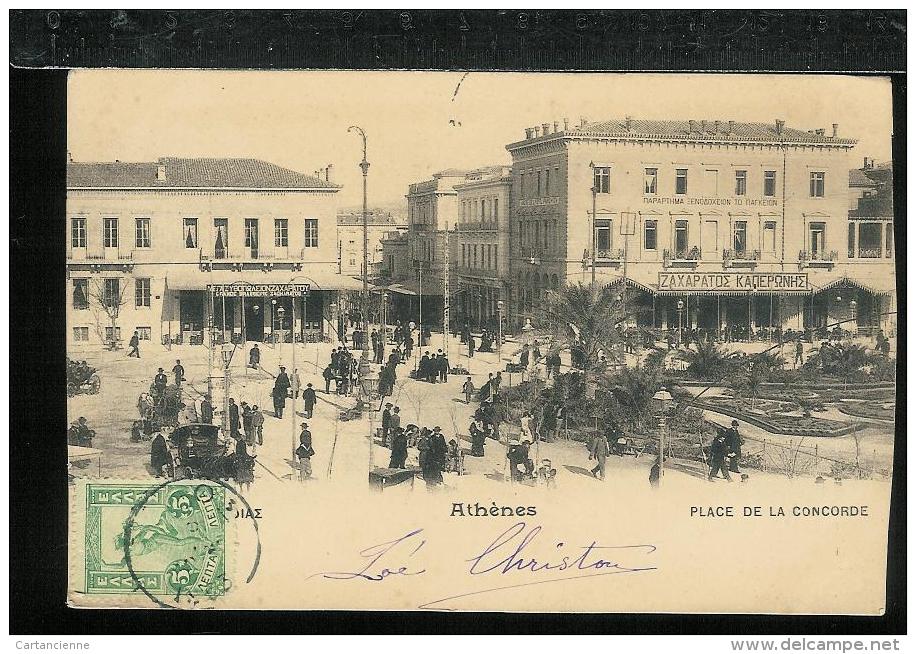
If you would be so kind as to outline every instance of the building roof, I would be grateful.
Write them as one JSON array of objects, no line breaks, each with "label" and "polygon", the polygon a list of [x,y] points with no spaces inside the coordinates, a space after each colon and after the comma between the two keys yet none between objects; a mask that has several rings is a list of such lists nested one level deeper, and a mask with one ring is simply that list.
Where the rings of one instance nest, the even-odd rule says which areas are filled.
[{"label": "building roof", "polygon": [[872,179],[861,169],[851,169],[849,172],[849,187],[865,187],[872,188],[878,186],[878,183]]},{"label": "building roof", "polygon": [[[338,186],[313,176],[303,174],[262,160],[250,158],[186,158],[164,157],[155,162],[69,162],[67,169],[67,188],[186,188],[190,187],[209,188],[241,188],[338,189]],[[160,166],[164,173],[164,179],[159,179]]]},{"label": "building roof", "polygon": [[[555,136],[591,136],[652,138],[686,140],[750,141],[763,142],[796,142],[846,146],[853,146],[857,140],[830,136],[822,129],[804,130],[785,126],[783,122],[778,130],[776,123],[748,122],[721,120],[649,120],[629,118],[606,120],[588,123],[559,132],[547,134],[546,139]],[[511,145],[522,145],[531,138]]]}]

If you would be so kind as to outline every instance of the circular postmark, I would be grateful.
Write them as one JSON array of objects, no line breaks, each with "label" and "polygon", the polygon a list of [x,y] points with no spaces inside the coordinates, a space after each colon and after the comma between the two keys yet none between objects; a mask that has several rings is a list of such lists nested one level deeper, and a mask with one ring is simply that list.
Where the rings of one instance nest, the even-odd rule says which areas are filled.
[{"label": "circular postmark", "polygon": [[[223,488],[228,496],[232,496],[245,508],[254,529],[256,544],[254,559],[245,581],[250,584],[257,572],[261,555],[261,546],[256,514],[244,496],[236,489],[221,480],[209,480],[192,487],[188,480],[168,480],[146,489],[129,511],[122,533],[124,560],[128,573],[136,588],[158,607],[170,609],[195,608],[201,603],[192,591],[204,576],[213,572],[206,563],[216,555],[216,546],[225,547],[224,543],[214,543],[207,540],[196,522],[188,519],[202,511],[213,510],[214,490],[214,485]],[[148,526],[136,524],[137,517],[153,497],[157,497],[165,490],[164,513],[179,521],[185,520],[186,538],[197,544],[191,546],[191,555],[172,560],[163,570],[162,579],[168,594],[159,596],[147,587],[135,569],[133,548],[139,543],[141,548],[145,546],[143,530]],[[214,580],[222,594],[231,589],[231,580],[225,576],[225,561],[222,561],[223,569],[219,579]],[[163,538],[167,540],[175,535],[167,532]],[[163,600],[166,596],[171,596],[174,604]],[[218,507],[220,513],[226,508]]]}]

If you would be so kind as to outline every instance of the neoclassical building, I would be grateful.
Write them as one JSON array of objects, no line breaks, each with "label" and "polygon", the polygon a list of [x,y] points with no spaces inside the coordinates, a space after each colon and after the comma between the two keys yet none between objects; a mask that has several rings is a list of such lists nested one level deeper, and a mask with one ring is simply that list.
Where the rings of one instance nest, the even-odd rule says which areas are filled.
[{"label": "neoclassical building", "polygon": [[[850,213],[850,153],[857,141],[840,134],[839,126],[807,130],[790,127],[779,119],[767,124],[722,120],[661,121],[626,118],[571,126],[554,122],[527,129],[524,139],[506,146],[512,158],[512,201],[510,211],[510,312],[515,325],[535,316],[546,291],[565,283],[619,283],[634,324],[671,327],[759,329],[773,327],[800,329],[851,320],[863,331],[878,327],[893,329],[895,288],[893,231],[888,217]],[[884,224],[879,248],[877,222]]]},{"label": "neoclassical building", "polygon": [[257,159],[164,158],[151,162],[69,162],[67,177],[67,223],[68,345],[97,344],[117,338],[125,342],[136,329],[142,338],[159,342],[204,343],[211,319],[220,340],[251,340],[317,338],[332,332],[340,291],[361,289],[359,281],[338,272],[337,217],[337,186],[325,178],[303,174]]}]

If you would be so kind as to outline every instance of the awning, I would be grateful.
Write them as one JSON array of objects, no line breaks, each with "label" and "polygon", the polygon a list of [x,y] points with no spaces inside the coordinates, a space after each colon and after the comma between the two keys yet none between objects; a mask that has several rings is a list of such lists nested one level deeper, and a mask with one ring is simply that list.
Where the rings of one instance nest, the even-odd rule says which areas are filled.
[{"label": "awning", "polygon": [[415,296],[419,294],[411,289],[403,285],[399,284],[390,284],[386,290],[395,293],[406,295],[411,295]]},{"label": "awning", "polygon": [[868,292],[877,295],[890,295],[895,293],[895,289],[882,289],[876,288],[869,284],[867,284],[858,279],[844,275],[832,280],[821,287],[814,290],[815,294],[834,288],[841,286],[851,286]]},{"label": "awning", "polygon": [[663,289],[659,290],[653,286],[654,290],[652,291],[655,295],[663,297],[675,297],[696,296],[721,297],[776,296],[807,296],[811,295],[812,291],[808,289],[788,289],[768,290],[702,289]]},{"label": "awning", "polygon": [[[312,290],[326,291],[331,290],[344,290],[361,291],[363,287],[361,280],[343,274],[323,271],[288,271],[274,270],[268,271],[254,270],[234,271],[228,270],[206,271],[195,270],[191,271],[177,270],[169,269],[166,279],[167,290],[191,290],[206,291],[208,285],[241,283],[260,284],[309,284]],[[369,289],[376,288],[370,283]]]}]

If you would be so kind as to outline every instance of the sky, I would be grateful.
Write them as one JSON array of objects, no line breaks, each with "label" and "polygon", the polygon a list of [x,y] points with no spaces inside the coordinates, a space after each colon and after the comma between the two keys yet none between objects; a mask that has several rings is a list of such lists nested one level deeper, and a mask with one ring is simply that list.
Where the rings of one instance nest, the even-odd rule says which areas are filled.
[{"label": "sky", "polygon": [[829,135],[832,123],[839,123],[839,136],[860,140],[851,155],[850,166],[860,166],[864,156],[882,161],[890,160],[892,125],[890,82],[884,78],[829,75],[762,75],[559,73],[478,73],[448,72],[105,70],[71,70],[68,91],[68,149],[74,161],[153,161],[161,157],[256,157],[308,174],[333,162],[332,181],[342,185],[340,206],[361,205],[361,139],[347,128],[359,124],[368,136],[369,204],[401,202],[411,183],[425,179],[438,170],[511,163],[504,145],[523,139],[525,127],[567,119],[575,126],[582,116],[592,121],[620,118],[723,120],[772,122],[778,118],[799,129],[825,128]]}]

